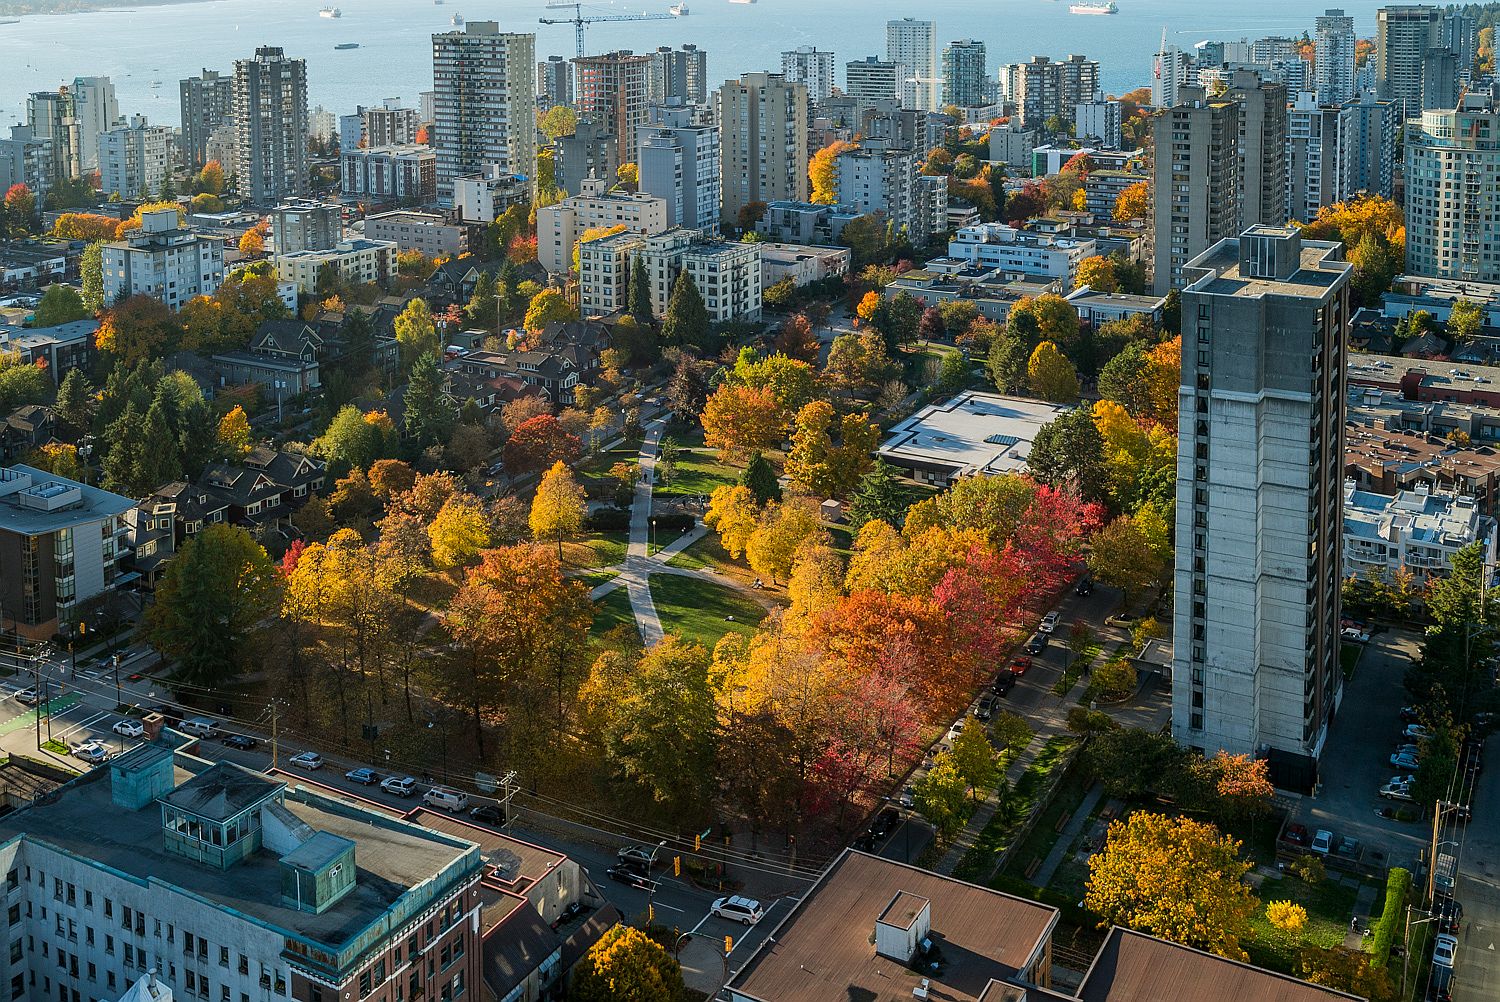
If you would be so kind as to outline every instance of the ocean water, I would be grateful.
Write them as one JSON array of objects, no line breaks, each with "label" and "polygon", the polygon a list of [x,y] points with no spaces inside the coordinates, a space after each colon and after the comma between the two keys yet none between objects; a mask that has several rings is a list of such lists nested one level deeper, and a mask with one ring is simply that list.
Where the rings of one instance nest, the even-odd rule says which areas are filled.
[{"label": "ocean water", "polygon": [[[235,58],[250,57],[258,45],[276,45],[308,62],[310,103],[340,114],[394,96],[414,105],[419,92],[431,88],[430,34],[449,30],[452,15],[500,21],[503,30],[536,31],[538,56],[575,54],[573,25],[541,26],[537,18],[571,13],[545,10],[545,0],[330,0],[344,12],[339,20],[318,17],[323,0],[212,0],[200,3],[27,17],[0,26],[0,128],[24,119],[26,95],[92,74],[112,77],[123,114],[139,113],[158,123],[179,124],[178,81],[204,67],[229,71]],[[707,51],[710,81],[780,66],[780,51],[806,44],[833,51],[841,63],[885,51],[885,21],[910,15],[937,21],[940,40],[974,38],[987,43],[989,70],[1039,53],[1059,57],[1077,52],[1100,61],[1105,90],[1116,93],[1149,83],[1153,56],[1165,30],[1168,41],[1187,47],[1202,39],[1309,33],[1325,5],[1294,0],[1267,0],[1254,4],[1206,4],[1198,0],[1117,0],[1121,12],[1112,16],[1071,15],[1066,0],[931,0],[919,4],[877,0],[760,0],[752,4],[713,0],[688,0],[689,15],[666,20],[602,23],[587,27],[589,52],[629,49],[639,52],[690,42]],[[665,13],[670,0],[628,0],[586,4],[588,14]],[[1344,5],[1361,36],[1374,36],[1377,0]],[[336,43],[359,42],[356,50],[334,51]]]}]

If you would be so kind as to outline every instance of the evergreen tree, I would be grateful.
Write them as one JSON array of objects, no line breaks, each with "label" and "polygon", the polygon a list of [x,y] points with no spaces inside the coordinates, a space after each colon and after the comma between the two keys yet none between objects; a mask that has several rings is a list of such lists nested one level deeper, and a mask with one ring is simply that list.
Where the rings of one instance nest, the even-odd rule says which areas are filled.
[{"label": "evergreen tree", "polygon": [[781,501],[782,491],[774,471],[770,464],[760,452],[755,452],[751,457],[740,479],[740,485],[749,489],[755,497],[758,504],[762,506],[771,501]]},{"label": "evergreen tree", "polygon": [[880,520],[897,529],[901,528],[912,499],[910,493],[900,482],[894,468],[878,458],[873,468],[863,477],[850,499],[847,514],[852,533],[857,533],[869,521]]},{"label": "evergreen tree", "polygon": [[135,468],[130,497],[142,497],[165,485],[181,479],[183,472],[177,435],[172,425],[171,406],[164,395],[159,395],[146,414],[144,426],[140,433],[141,445]]},{"label": "evergreen tree", "polygon": [[508,257],[502,260],[494,286],[496,297],[497,324],[507,323],[520,312],[523,304],[518,290],[520,281],[518,270]]},{"label": "evergreen tree", "polygon": [[645,267],[638,260],[633,262],[628,312],[640,325],[647,326],[653,323],[654,318],[652,310],[648,275]]},{"label": "evergreen tree", "polygon": [[85,308],[92,314],[97,314],[102,311],[105,305],[104,300],[102,270],[102,259],[103,241],[94,241],[85,248],[82,255],[80,265],[82,297]]},{"label": "evergreen tree", "polygon": [[374,366],[373,354],[375,341],[373,327],[367,315],[361,310],[351,310],[346,313],[346,318],[343,330],[344,341],[343,368],[356,373],[364,373]]},{"label": "evergreen tree", "polygon": [[418,357],[413,365],[404,399],[403,427],[416,453],[447,440],[455,421],[454,409],[442,392],[443,384],[436,357],[429,352]]},{"label": "evergreen tree", "polygon": [[105,440],[112,443],[102,463],[103,485],[109,490],[130,494],[137,481],[137,470],[142,442],[139,432],[141,417],[133,402],[128,402],[118,417],[108,425]]},{"label": "evergreen tree", "polygon": [[709,343],[710,319],[702,297],[689,273],[685,271],[679,275],[673,289],[673,293],[662,322],[662,341],[666,344],[689,347],[701,350],[706,349]]},{"label": "evergreen tree", "polygon": [[59,388],[54,407],[55,414],[69,428],[70,440],[75,441],[89,430],[94,405],[92,388],[80,369],[70,369]]},{"label": "evergreen tree", "polygon": [[487,331],[492,331],[496,323],[496,292],[494,282],[489,272],[481,271],[477,280],[471,297],[465,308],[465,312],[471,321]]}]

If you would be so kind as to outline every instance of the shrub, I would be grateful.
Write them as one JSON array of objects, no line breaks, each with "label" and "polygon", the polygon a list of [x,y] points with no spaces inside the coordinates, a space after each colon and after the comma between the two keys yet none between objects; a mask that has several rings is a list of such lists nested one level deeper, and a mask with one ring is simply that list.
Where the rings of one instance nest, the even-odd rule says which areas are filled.
[{"label": "shrub", "polygon": [[1395,867],[1389,871],[1383,912],[1374,930],[1372,945],[1372,965],[1382,967],[1387,964],[1394,937],[1402,922],[1411,884],[1410,872],[1403,868]]},{"label": "shrub", "polygon": [[1106,663],[1094,671],[1092,682],[1095,695],[1105,699],[1120,699],[1134,691],[1137,681],[1137,670],[1129,660],[1124,658],[1116,658]]},{"label": "shrub", "polygon": [[1321,859],[1314,855],[1304,854],[1290,864],[1288,868],[1292,873],[1307,883],[1314,885],[1322,883],[1326,876],[1326,870]]},{"label": "shrub", "polygon": [[607,508],[600,508],[590,513],[585,520],[586,529],[596,531],[629,529],[631,512],[627,509]]}]

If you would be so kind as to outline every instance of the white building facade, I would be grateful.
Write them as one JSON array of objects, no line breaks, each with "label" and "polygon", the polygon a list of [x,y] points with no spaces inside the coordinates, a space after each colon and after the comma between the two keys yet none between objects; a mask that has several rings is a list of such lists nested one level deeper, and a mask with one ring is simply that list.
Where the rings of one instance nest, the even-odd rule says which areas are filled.
[{"label": "white building facade", "polygon": [[179,229],[177,209],[173,208],[142,213],[142,227],[130,233],[126,240],[105,244],[102,251],[103,294],[105,302],[112,302],[122,295],[146,294],[158,299],[172,309],[177,310],[195,296],[212,294],[222,283],[224,276],[224,249],[221,240]]},{"label": "white building facade", "polygon": [[96,160],[100,175],[101,191],[107,194],[117,194],[123,199],[154,196],[161,192],[167,173],[170,153],[171,131],[167,126],[149,126],[143,116],[135,116],[128,126],[122,125],[99,134],[97,138]]}]

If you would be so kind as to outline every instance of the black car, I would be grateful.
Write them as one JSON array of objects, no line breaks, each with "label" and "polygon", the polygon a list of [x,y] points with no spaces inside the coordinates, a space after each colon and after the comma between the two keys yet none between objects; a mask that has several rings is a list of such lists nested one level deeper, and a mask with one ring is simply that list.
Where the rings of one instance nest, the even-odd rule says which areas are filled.
[{"label": "black car", "polygon": [[1093,582],[1091,578],[1085,577],[1079,580],[1075,586],[1075,593],[1080,596],[1087,596],[1091,594],[1093,587]]},{"label": "black car", "polygon": [[1039,632],[1032,637],[1026,645],[1026,649],[1029,654],[1035,655],[1039,655],[1048,647],[1049,638],[1047,634]]},{"label": "black car", "polygon": [[892,807],[887,807],[879,812],[870,826],[870,833],[878,838],[883,837],[888,834],[899,824],[901,817],[900,812]]},{"label": "black car", "polygon": [[633,867],[623,863],[609,867],[606,871],[606,875],[612,880],[634,887],[644,889],[651,887],[654,883],[649,877],[643,874]]},{"label": "black car", "polygon": [[853,840],[851,844],[852,848],[866,852],[873,852],[880,839],[871,831],[863,832]]},{"label": "black car", "polygon": [[222,743],[227,747],[244,750],[250,750],[256,748],[260,742],[257,739],[246,735],[234,734],[230,734],[223,738]]},{"label": "black car", "polygon": [[503,825],[506,820],[505,813],[498,805],[488,804],[481,804],[470,809],[468,813],[472,820],[490,824]]},{"label": "black car", "polygon": [[1433,915],[1436,921],[1439,932],[1454,935],[1458,934],[1462,925],[1463,909],[1462,904],[1448,897],[1435,904]]},{"label": "black car", "polygon": [[1015,676],[1006,670],[997,676],[992,686],[992,691],[998,696],[1003,698],[1008,695],[1015,685]]},{"label": "black car", "polygon": [[583,914],[587,910],[581,902],[574,901],[565,906],[559,914],[558,918],[551,923],[551,928],[555,931],[565,924]]}]

